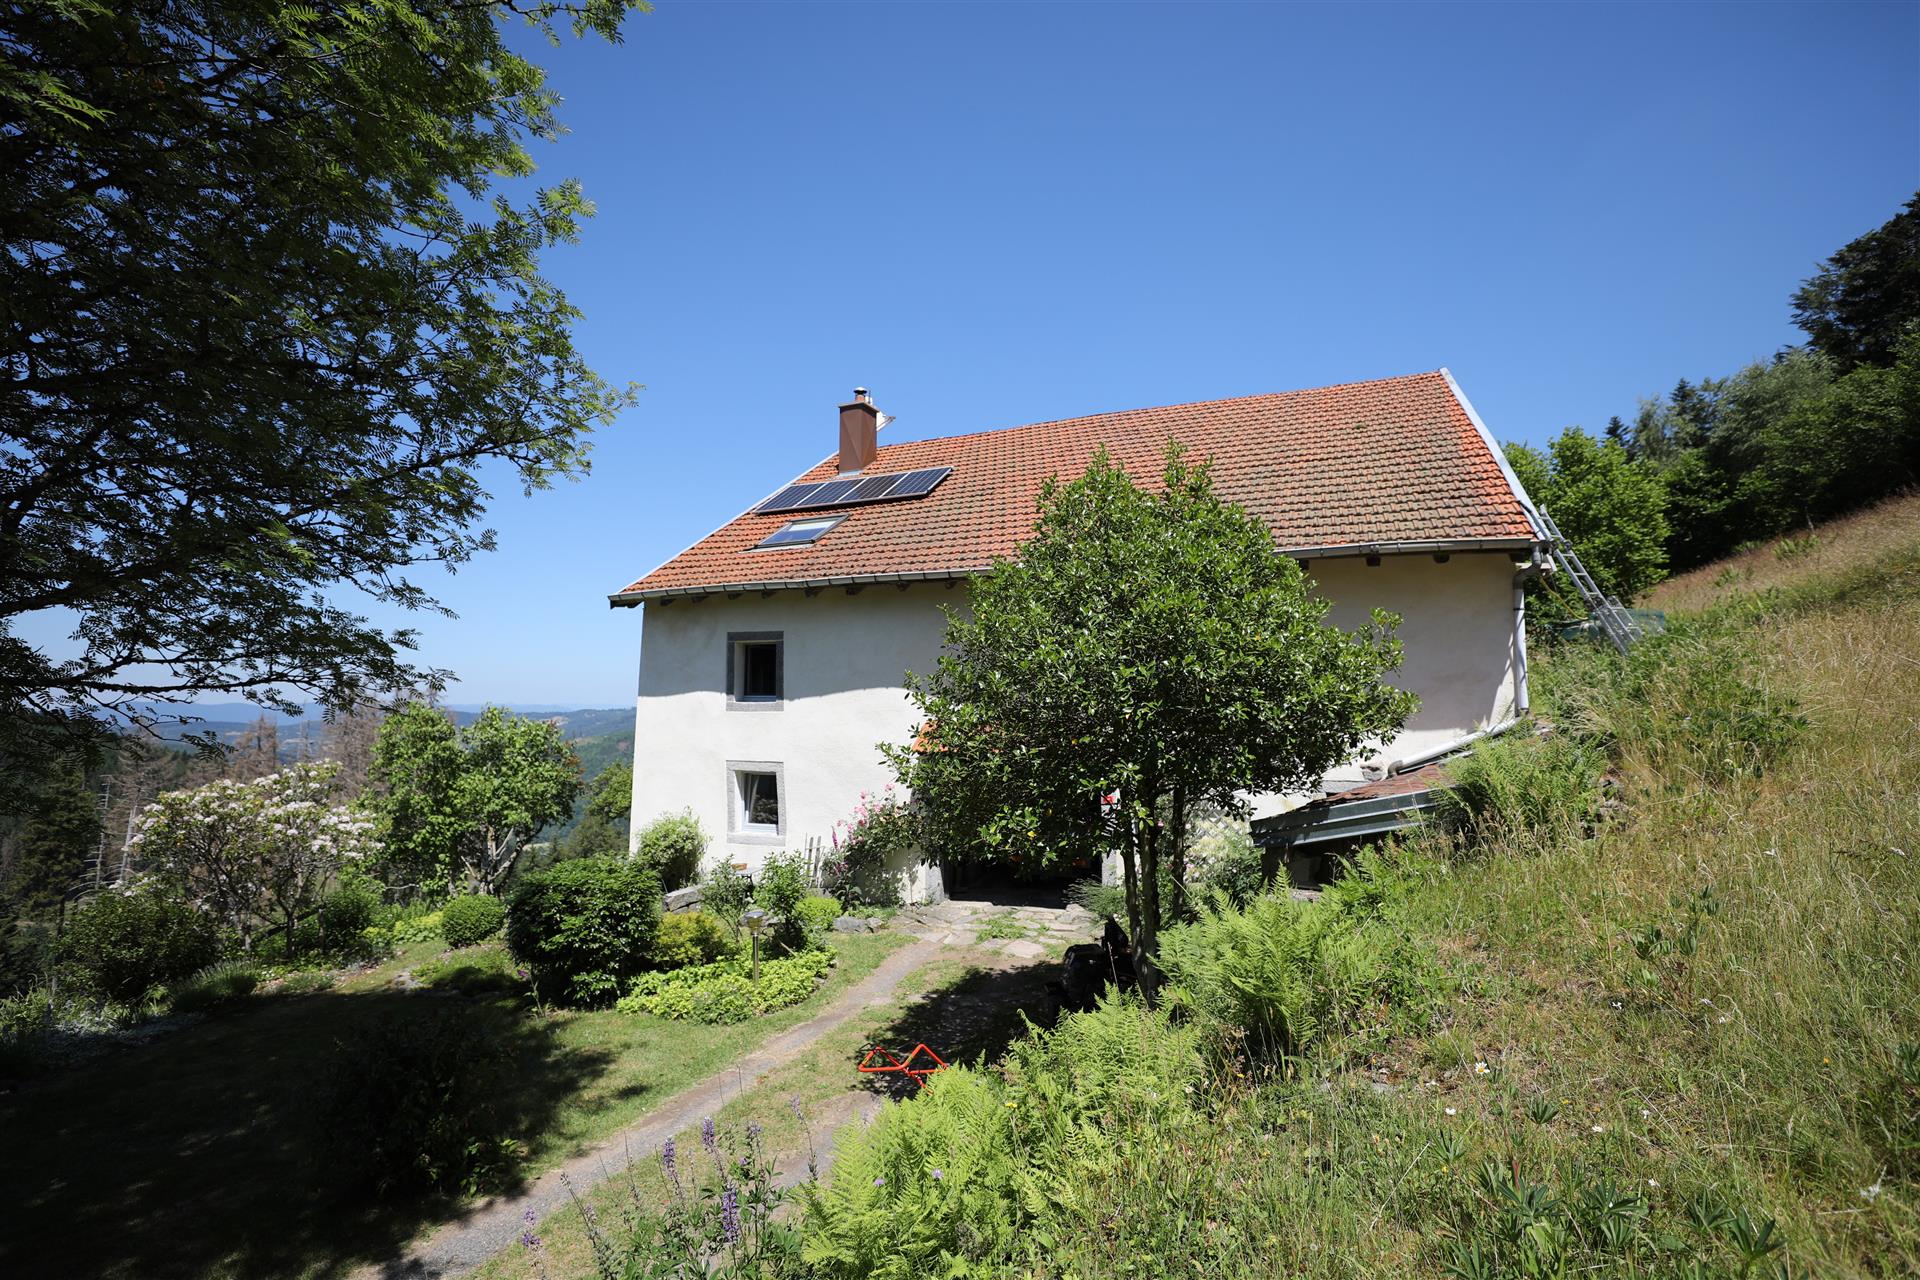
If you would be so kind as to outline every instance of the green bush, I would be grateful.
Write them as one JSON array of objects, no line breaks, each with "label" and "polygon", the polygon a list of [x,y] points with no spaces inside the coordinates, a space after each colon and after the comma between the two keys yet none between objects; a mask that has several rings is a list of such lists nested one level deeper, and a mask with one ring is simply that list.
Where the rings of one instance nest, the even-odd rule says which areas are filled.
[{"label": "green bush", "polygon": [[411,1010],[359,1027],[341,1043],[321,1087],[317,1110],[323,1139],[321,1149],[327,1172],[338,1181],[383,1195],[392,1191],[426,1191],[470,1195],[501,1188],[511,1180],[522,1146],[510,1137],[496,1101],[507,1093],[510,1054],[504,1042],[461,1009]]},{"label": "green bush", "polygon": [[124,1003],[138,1003],[155,987],[171,984],[211,964],[219,955],[222,945],[217,927],[208,916],[184,904],[151,894],[108,891],[88,901],[73,916],[58,941],[58,954],[78,970],[87,988],[98,995]]},{"label": "green bush", "polygon": [[689,810],[657,817],[641,831],[638,846],[638,857],[656,871],[664,888],[669,890],[683,887],[695,881],[706,852],[707,840],[697,819]]},{"label": "green bush", "polygon": [[259,975],[252,962],[245,959],[234,959],[208,967],[173,989],[170,1000],[171,1011],[177,1014],[203,1011],[241,998],[253,992],[259,983]]},{"label": "green bush", "polygon": [[652,868],[641,862],[616,858],[591,858],[565,862],[521,878],[514,891],[507,922],[507,941],[514,957],[530,969],[537,989],[546,998],[573,1005],[600,1006],[616,1000],[628,980],[643,970],[652,958],[660,924],[662,903],[659,878]]},{"label": "green bush", "polygon": [[1015,1044],[1002,1071],[959,1066],[935,1074],[909,1103],[883,1108],[868,1126],[852,1126],[838,1145],[830,1182],[801,1184],[806,1207],[803,1247],[810,1274],[840,1280],[903,1280],[945,1272],[944,1261],[962,1257],[975,1261],[969,1274],[1025,1273],[1015,1260],[1037,1262],[1048,1248],[1029,1233],[1057,1201],[1069,1217],[1081,1207],[1074,1195],[1110,1154],[1106,1136],[1121,1118],[1158,1132],[1190,1115],[1204,1077],[1198,1033],[1137,1002],[1111,994],[1092,1011],[1067,1017],[1053,1033],[1035,1031]]},{"label": "green bush", "polygon": [[1568,831],[1578,831],[1595,816],[1602,797],[1601,782],[1606,763],[1604,752],[1572,734],[1560,731],[1544,737],[1516,731],[1499,738],[1481,740],[1471,753],[1444,766],[1451,786],[1440,793],[1436,814],[1442,824],[1474,842],[1502,835],[1557,837]]},{"label": "green bush", "polygon": [[773,916],[776,922],[767,942],[776,953],[799,953],[816,944],[817,936],[808,926],[799,908],[802,901],[814,893],[810,867],[805,855],[794,853],[768,855],[755,879],[753,903]]},{"label": "green bush", "polygon": [[1437,998],[1439,971],[1430,950],[1414,940],[1400,917],[1407,887],[1377,854],[1366,854],[1316,902],[1299,902],[1286,895],[1263,896],[1236,910],[1220,896],[1201,904],[1196,921],[1163,934],[1158,958],[1174,991],[1169,1001],[1193,1010],[1211,1025],[1221,1045],[1241,1045],[1256,1059],[1274,1060],[1303,1054],[1348,1034],[1384,1033],[1423,1025]]},{"label": "green bush", "polygon": [[1758,660],[1745,629],[1728,623],[1723,629],[1683,625],[1635,647],[1613,705],[1613,729],[1620,742],[1636,744],[1658,775],[1701,786],[1764,773],[1792,747],[1808,724],[1793,698],[1774,690],[1758,671]]},{"label": "green bush", "polygon": [[816,950],[761,962],[758,984],[751,979],[749,961],[738,957],[711,964],[645,974],[633,982],[629,994],[619,1001],[617,1008],[623,1013],[646,1013],[665,1018],[717,1024],[734,1023],[798,1003],[811,995],[835,961],[831,952]]},{"label": "green bush", "polygon": [[1126,893],[1123,885],[1108,885],[1091,878],[1073,882],[1065,892],[1068,899],[1097,917],[1112,917],[1123,922],[1127,919]]},{"label": "green bush", "polygon": [[420,903],[408,907],[388,925],[387,932],[391,945],[397,946],[432,940],[440,937],[443,923],[443,909],[441,905]]},{"label": "green bush", "polygon": [[381,907],[380,894],[363,882],[340,886],[322,900],[318,914],[321,946],[328,955],[343,958],[357,957],[368,950],[366,932],[374,923]]},{"label": "green bush", "polygon": [[456,948],[473,945],[492,937],[502,929],[506,919],[506,907],[498,898],[484,895],[464,895],[451,899],[441,911],[441,934],[449,946]]},{"label": "green bush", "polygon": [[653,967],[664,970],[711,963],[733,953],[738,948],[733,932],[719,917],[705,911],[669,913],[663,916],[654,948]]},{"label": "green bush", "polygon": [[734,869],[730,863],[723,859],[712,864],[701,884],[701,907],[730,926],[737,927],[742,913],[752,900],[752,881]]},{"label": "green bush", "polygon": [[[1197,875],[1197,886],[1202,890],[1218,891],[1236,906],[1243,906],[1266,891],[1268,886],[1263,869],[1261,852],[1246,830],[1236,827],[1215,837],[1191,856],[1189,864]],[[1124,910],[1124,894],[1122,890],[1122,906]]]},{"label": "green bush", "polygon": [[829,930],[842,913],[842,905],[836,898],[824,895],[810,895],[801,899],[795,911],[810,934],[817,936]]},{"label": "green bush", "polygon": [[17,1078],[32,1075],[47,1063],[46,1033],[54,1024],[53,1002],[48,990],[40,988],[0,1000],[0,1078]]}]

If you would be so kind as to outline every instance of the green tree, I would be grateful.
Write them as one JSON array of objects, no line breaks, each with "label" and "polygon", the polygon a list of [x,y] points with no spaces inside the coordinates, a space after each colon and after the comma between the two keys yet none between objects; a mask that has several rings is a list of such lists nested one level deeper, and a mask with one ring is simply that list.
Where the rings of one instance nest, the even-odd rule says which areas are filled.
[{"label": "green tree", "polygon": [[379,873],[389,884],[403,888],[452,886],[458,861],[458,847],[469,826],[455,808],[455,789],[465,765],[457,728],[445,713],[425,703],[411,702],[382,722],[373,746],[368,804],[379,817],[383,849]]},{"label": "green tree", "polygon": [[580,788],[579,760],[554,724],[511,716],[501,708],[489,707],[463,733],[435,709],[414,702],[383,723],[374,751],[375,797],[372,802],[388,847],[387,875],[406,877],[406,883],[495,893],[512,874],[526,848],[542,830],[569,818]]},{"label": "green tree", "polygon": [[566,841],[560,856],[569,859],[600,856],[625,856],[629,845],[629,817],[632,787],[631,762],[618,762],[603,769],[589,785],[581,821]]},{"label": "green tree", "polygon": [[1811,346],[1832,360],[1842,373],[1861,365],[1885,366],[1894,363],[1901,344],[1920,321],[1920,192],[1891,220],[1837,250],[1793,296],[1794,322],[1808,334]]},{"label": "green tree", "polygon": [[1141,490],[1102,452],[1079,480],[1044,487],[1036,532],[1018,557],[975,579],[968,612],[948,610],[946,648],[934,673],[908,681],[925,726],[916,745],[887,751],[928,815],[936,847],[974,844],[1045,860],[1118,848],[1124,868],[1130,921],[1138,948],[1151,955],[1162,920],[1179,905],[1160,902],[1161,866],[1180,893],[1187,813],[1201,803],[1244,814],[1244,794],[1297,790],[1402,724],[1415,699],[1381,682],[1401,659],[1392,616],[1376,612],[1370,625],[1350,635],[1323,625],[1327,609],[1296,562],[1279,555],[1264,524],[1215,496],[1206,466],[1190,467],[1171,449],[1161,489]]},{"label": "green tree", "polygon": [[0,841],[0,864],[6,868],[5,890],[29,916],[46,915],[87,882],[88,862],[97,855],[101,832],[100,801],[80,763],[66,759],[51,771],[49,779]]},{"label": "green tree", "polygon": [[[0,337],[0,711],[15,740],[53,723],[105,733],[106,711],[178,702],[212,689],[289,707],[299,691],[344,708],[361,688],[411,688],[439,677],[410,666],[411,632],[382,630],[338,602],[354,593],[408,609],[436,607],[409,570],[459,562],[491,547],[483,472],[532,490],[585,471],[587,436],[628,400],[589,370],[571,340],[577,311],[538,271],[542,250],[573,238],[591,207],[572,181],[530,190],[530,141],[556,138],[558,94],[503,38],[503,24],[523,19],[551,37],[556,22],[615,41],[635,0],[311,0],[52,0],[0,7],[0,287],[7,319]],[[8,633],[14,619],[51,608],[73,611],[81,655],[63,661]],[[528,194],[519,203],[494,190],[504,180]]]},{"label": "green tree", "polygon": [[1553,441],[1548,456],[1521,444],[1508,444],[1506,454],[1531,498],[1548,511],[1604,591],[1627,600],[1665,577],[1667,523],[1664,515],[1666,493],[1651,465],[1631,459],[1622,445],[1598,440],[1579,427],[1569,427]]}]

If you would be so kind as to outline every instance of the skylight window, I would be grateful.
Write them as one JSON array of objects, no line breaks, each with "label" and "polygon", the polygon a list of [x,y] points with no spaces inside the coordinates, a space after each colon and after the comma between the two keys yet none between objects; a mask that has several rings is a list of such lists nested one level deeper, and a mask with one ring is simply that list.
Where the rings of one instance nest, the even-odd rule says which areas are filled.
[{"label": "skylight window", "polygon": [[790,521],[758,544],[758,548],[776,548],[809,545],[815,542],[844,519],[843,515]]}]

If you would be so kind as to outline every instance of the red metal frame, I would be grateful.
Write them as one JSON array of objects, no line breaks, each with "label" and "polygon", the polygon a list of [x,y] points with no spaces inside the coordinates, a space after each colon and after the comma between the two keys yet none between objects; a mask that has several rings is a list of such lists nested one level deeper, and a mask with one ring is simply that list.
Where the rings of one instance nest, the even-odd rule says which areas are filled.
[{"label": "red metal frame", "polygon": [[[919,1043],[903,1058],[883,1046],[872,1046],[857,1066],[858,1072],[870,1074],[901,1074],[913,1079],[919,1087],[925,1088],[927,1077],[949,1066],[935,1051],[923,1043]],[[913,1065],[924,1056],[935,1065]]]}]

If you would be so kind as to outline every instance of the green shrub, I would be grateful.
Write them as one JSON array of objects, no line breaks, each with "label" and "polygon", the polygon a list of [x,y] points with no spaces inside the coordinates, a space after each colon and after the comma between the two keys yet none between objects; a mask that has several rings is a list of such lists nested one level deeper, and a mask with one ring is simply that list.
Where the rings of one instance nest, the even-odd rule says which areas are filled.
[{"label": "green shrub", "polygon": [[737,927],[742,913],[752,900],[752,881],[737,871],[723,859],[713,863],[701,885],[701,907],[730,926]]},{"label": "green shrub", "polygon": [[824,895],[810,895],[801,899],[795,910],[810,935],[818,936],[829,930],[842,913],[842,905],[835,897]]},{"label": "green shrub", "polygon": [[441,905],[420,903],[409,907],[389,924],[387,932],[392,945],[397,946],[432,940],[442,937],[443,911]]},{"label": "green shrub", "polygon": [[1091,878],[1073,882],[1065,893],[1068,899],[1097,917],[1112,917],[1123,922],[1127,919],[1126,893],[1123,885],[1108,885]]},{"label": "green shrub", "polygon": [[664,889],[672,890],[691,884],[697,877],[706,852],[707,840],[697,819],[689,810],[657,817],[641,831],[637,855],[657,872]]},{"label": "green shrub", "polygon": [[77,969],[89,991],[109,999],[130,1004],[142,1001],[153,988],[171,984],[211,964],[220,955],[220,934],[212,919],[191,907],[153,894],[109,891],[90,900],[73,915],[58,942],[58,955]]},{"label": "green shrub", "polygon": [[47,1063],[46,1037],[54,1022],[53,1005],[50,993],[42,987],[0,1000],[0,1078],[18,1078],[34,1074]]},{"label": "green shrub", "polygon": [[564,862],[521,878],[515,889],[507,922],[507,941],[514,957],[531,970],[536,987],[546,999],[583,1006],[605,1005],[618,997],[628,980],[645,969],[653,954],[661,917],[661,883],[652,868],[641,862],[615,858],[593,858]]},{"label": "green shrub", "polygon": [[647,1013],[664,1018],[718,1024],[734,1023],[801,1002],[811,995],[835,961],[831,952],[816,950],[761,962],[758,984],[751,979],[749,961],[736,957],[712,964],[644,974],[633,982],[629,994],[619,1001],[617,1008],[624,1013]]},{"label": "green shrub", "polygon": [[259,983],[259,974],[250,960],[234,959],[208,967],[173,989],[170,1000],[170,1009],[177,1014],[203,1011],[241,998],[253,992]]},{"label": "green shrub", "polygon": [[795,953],[809,949],[817,940],[815,933],[809,929],[800,909],[801,902],[814,893],[808,858],[798,853],[768,855],[756,877],[753,898],[754,904],[772,915],[777,922],[767,941],[776,952]]},{"label": "green shrub", "polygon": [[1729,626],[1724,629],[1684,625],[1635,647],[1613,706],[1613,729],[1620,742],[1637,746],[1652,769],[1661,776],[1709,785],[1764,773],[1792,747],[1808,724],[1793,698],[1773,690],[1757,670],[1758,660],[1746,629]]},{"label": "green shrub", "polygon": [[498,898],[484,895],[464,895],[451,899],[441,911],[441,934],[449,946],[456,948],[473,945],[492,937],[502,929],[506,919],[506,907]]},{"label": "green shrub", "polygon": [[1406,890],[1400,878],[1377,855],[1366,854],[1316,902],[1299,902],[1286,895],[1263,896],[1236,910],[1218,896],[1201,905],[1196,921],[1163,934],[1158,958],[1174,991],[1169,1000],[1194,1010],[1213,1027],[1221,1044],[1242,1044],[1254,1058],[1271,1060],[1299,1055],[1351,1033],[1382,1033],[1423,1025],[1437,998],[1439,973],[1431,950],[1413,940],[1399,914]]},{"label": "green shrub", "polygon": [[[884,1108],[868,1126],[850,1126],[838,1147],[828,1184],[802,1183],[806,1207],[803,1250],[812,1275],[848,1280],[945,1274],[944,1261],[962,1257],[975,1261],[966,1274],[1000,1274],[1004,1264],[1039,1260],[1049,1246],[1034,1239],[1031,1230],[1061,1197],[1071,1198],[1108,1156],[1107,1137],[1120,1117],[1156,1130],[1189,1115],[1203,1077],[1198,1034],[1134,1000],[1110,994],[1094,1011],[1068,1017],[1051,1033],[1035,1031],[1014,1046],[1002,1071],[959,1066],[935,1074],[909,1103]],[[1024,1273],[1028,1267],[1004,1266],[1008,1273]]]},{"label": "green shrub", "polygon": [[364,882],[340,886],[322,900],[318,914],[321,947],[329,955],[342,958],[354,958],[368,951],[366,932],[374,923],[381,906],[379,893]]},{"label": "green shrub", "polygon": [[711,963],[733,953],[738,948],[733,932],[719,917],[705,911],[670,913],[663,916],[654,948],[653,967],[664,970]]},{"label": "green shrub", "polygon": [[501,1188],[510,1181],[522,1148],[509,1134],[496,1101],[507,1093],[510,1054],[504,1042],[462,1009],[409,1010],[356,1028],[340,1045],[321,1087],[317,1106],[326,1171],[338,1181],[377,1193],[435,1191],[468,1195]]},{"label": "green shrub", "polygon": [[1558,732],[1543,737],[1515,731],[1499,738],[1481,740],[1471,753],[1445,765],[1450,786],[1440,794],[1436,813],[1440,823],[1474,841],[1500,836],[1557,836],[1569,831],[1577,832],[1595,816],[1602,798],[1601,781],[1606,761],[1602,751],[1570,733]]},{"label": "green shrub", "polygon": [[[1196,874],[1197,887],[1204,891],[1218,891],[1236,906],[1243,906],[1266,891],[1268,886],[1263,869],[1261,852],[1245,829],[1235,827],[1214,837],[1191,856],[1189,865]],[[1124,911],[1124,893],[1122,889],[1122,907]]]}]

